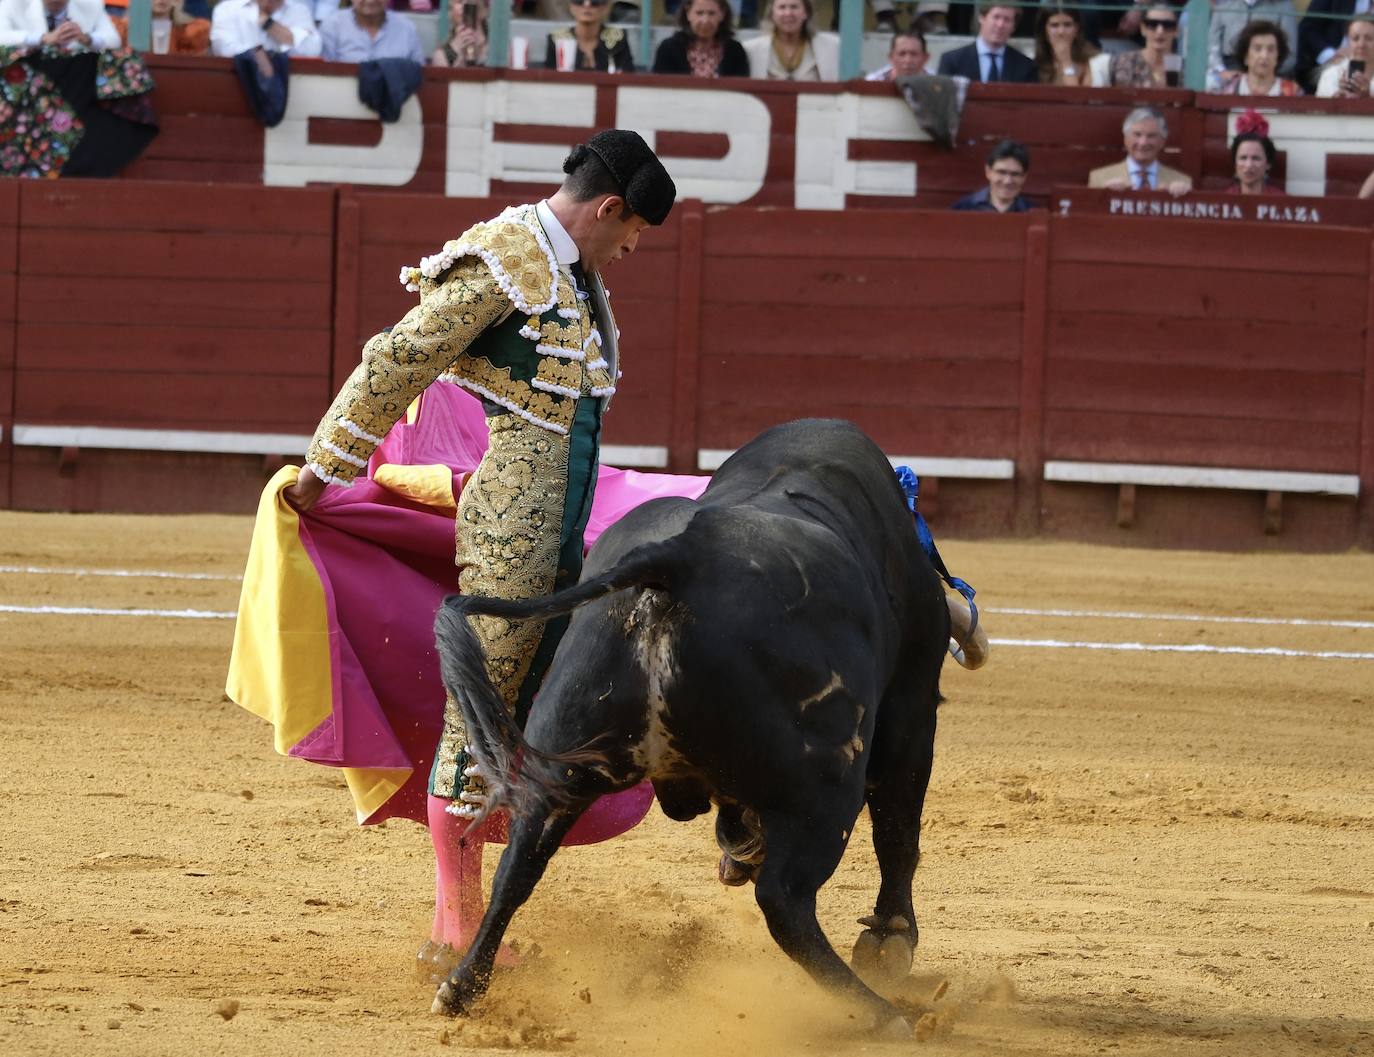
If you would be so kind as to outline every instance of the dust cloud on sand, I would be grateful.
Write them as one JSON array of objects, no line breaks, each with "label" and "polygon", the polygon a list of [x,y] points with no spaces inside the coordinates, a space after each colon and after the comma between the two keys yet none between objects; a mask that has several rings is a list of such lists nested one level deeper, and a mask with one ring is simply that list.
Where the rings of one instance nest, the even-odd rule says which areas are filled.
[{"label": "dust cloud on sand", "polygon": [[[718,885],[710,819],[674,825],[657,813],[619,841],[561,852],[510,932],[525,954],[468,1020],[430,1016],[430,989],[412,970],[432,909],[432,865],[425,831],[403,821],[359,829],[338,774],[272,754],[268,729],[222,696],[231,621],[0,612],[0,833],[0,1053],[20,1055],[338,1055],[550,1053],[650,1057],[938,1052],[944,1055],[1374,1055],[1374,661],[1301,656],[1318,652],[1374,653],[1374,583],[1374,556],[1172,554],[1042,543],[940,543],[951,568],[977,586],[993,638],[1288,649],[1293,656],[1128,652],[1001,645],[977,674],[949,668],[915,892],[922,936],[913,973],[894,995],[918,1023],[917,1040],[877,1042],[775,949],[748,890]],[[230,580],[189,580],[0,572],[0,606],[234,610],[250,526],[246,518],[137,518],[0,514],[0,566],[212,572]],[[864,819],[819,902],[820,920],[846,955],[876,894],[877,876]],[[1217,623],[1188,614],[1354,621],[1355,625]],[[1092,618],[1088,612],[1156,613],[1184,619]]]}]

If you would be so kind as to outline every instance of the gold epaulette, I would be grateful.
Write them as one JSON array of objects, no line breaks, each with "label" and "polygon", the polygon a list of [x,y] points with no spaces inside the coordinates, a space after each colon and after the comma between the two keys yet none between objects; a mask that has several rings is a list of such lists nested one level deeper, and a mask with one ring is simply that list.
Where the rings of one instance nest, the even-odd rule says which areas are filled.
[{"label": "gold epaulette", "polygon": [[399,280],[411,291],[427,292],[426,288],[441,283],[448,270],[463,257],[475,256],[483,261],[500,287],[520,312],[538,316],[557,303],[557,261],[531,205],[508,208],[495,219],[476,224],[457,239],[447,242],[439,253],[422,259],[418,267],[403,268]]}]

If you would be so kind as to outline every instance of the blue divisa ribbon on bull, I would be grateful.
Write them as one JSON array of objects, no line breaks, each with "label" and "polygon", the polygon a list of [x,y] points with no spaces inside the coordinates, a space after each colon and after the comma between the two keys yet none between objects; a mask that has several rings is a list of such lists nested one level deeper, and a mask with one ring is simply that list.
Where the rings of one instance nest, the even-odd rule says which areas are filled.
[{"label": "blue divisa ribbon on bull", "polygon": [[[912,514],[919,542],[935,570],[947,584],[967,601],[969,614],[967,629],[960,627],[950,646],[950,653],[961,666],[968,668],[980,667],[986,657],[985,647],[977,657],[965,653],[965,648],[973,639],[979,623],[978,609],[974,601],[975,589],[965,581],[951,574],[944,563],[925,519],[918,509],[919,493],[919,477],[908,465],[896,466],[894,472],[906,498],[907,505]],[[951,613],[957,625],[959,616],[952,602]]]}]

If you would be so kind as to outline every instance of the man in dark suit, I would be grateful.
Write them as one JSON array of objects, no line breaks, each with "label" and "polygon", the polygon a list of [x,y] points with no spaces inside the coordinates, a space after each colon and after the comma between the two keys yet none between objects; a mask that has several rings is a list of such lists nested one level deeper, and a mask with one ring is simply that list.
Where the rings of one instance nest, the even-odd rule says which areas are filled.
[{"label": "man in dark suit", "polygon": [[979,6],[979,34],[972,44],[947,52],[941,56],[938,69],[939,74],[949,76],[963,76],[978,82],[1005,82],[1038,83],[1038,73],[1033,59],[1006,45],[1018,16],[1015,8],[986,3]]},{"label": "man in dark suit", "polygon": [[1310,89],[1314,86],[1322,66],[1345,57],[1344,47],[1347,25],[1343,19],[1322,16],[1343,16],[1347,18],[1357,13],[1357,0],[1311,0],[1304,17],[1299,21],[1296,73],[1299,82]]}]

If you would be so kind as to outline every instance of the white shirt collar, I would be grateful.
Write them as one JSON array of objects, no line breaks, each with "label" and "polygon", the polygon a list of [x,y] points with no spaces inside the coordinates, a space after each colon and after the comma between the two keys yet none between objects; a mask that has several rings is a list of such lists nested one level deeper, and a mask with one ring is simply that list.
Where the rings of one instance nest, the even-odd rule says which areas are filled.
[{"label": "white shirt collar", "polygon": [[981,56],[989,56],[994,55],[999,57],[1005,52],[1005,45],[1001,47],[995,48],[983,41],[981,37],[976,37],[975,42],[978,54]]},{"label": "white shirt collar", "polygon": [[580,251],[571,237],[549,206],[546,200],[542,200],[535,205],[537,216],[549,239],[550,245],[560,266],[567,267],[577,262],[580,258]]},{"label": "white shirt collar", "polygon": [[1128,156],[1127,161],[1128,172],[1134,176],[1143,171],[1149,172],[1152,178],[1157,175],[1158,165],[1158,161],[1153,162],[1148,166],[1143,166],[1134,159]]}]

